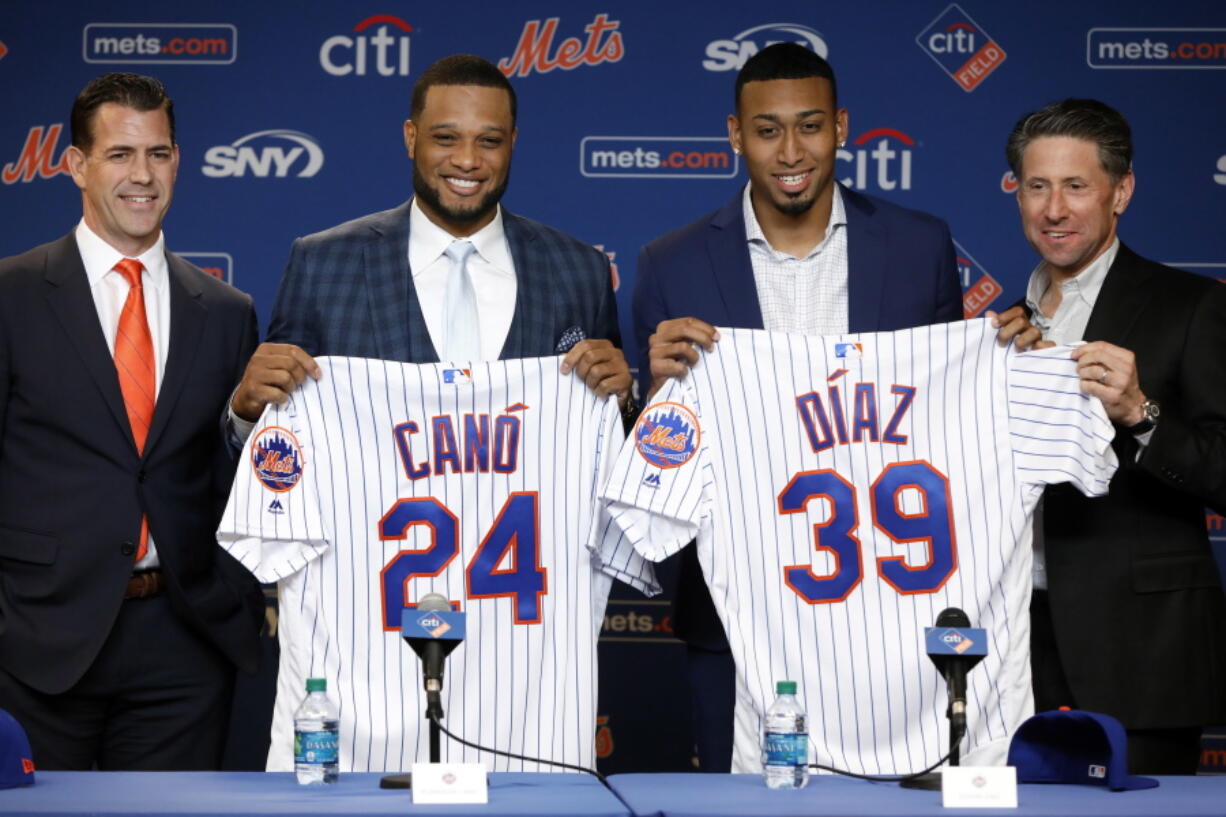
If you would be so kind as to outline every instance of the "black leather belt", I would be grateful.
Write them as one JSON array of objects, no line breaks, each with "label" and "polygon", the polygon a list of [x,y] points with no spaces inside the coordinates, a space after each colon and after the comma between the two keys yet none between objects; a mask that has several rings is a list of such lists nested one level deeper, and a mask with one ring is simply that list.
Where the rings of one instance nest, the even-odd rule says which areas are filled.
[{"label": "black leather belt", "polygon": [[125,589],[124,600],[149,598],[162,592],[164,585],[163,572],[156,570],[146,571],[133,574],[128,581]]}]

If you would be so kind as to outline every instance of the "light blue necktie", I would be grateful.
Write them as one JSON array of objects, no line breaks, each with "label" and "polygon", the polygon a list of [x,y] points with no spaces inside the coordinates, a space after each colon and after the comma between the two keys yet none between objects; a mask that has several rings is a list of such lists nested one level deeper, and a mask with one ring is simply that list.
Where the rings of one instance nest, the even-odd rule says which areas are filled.
[{"label": "light blue necktie", "polygon": [[481,360],[480,335],[476,295],[467,266],[467,259],[476,248],[469,240],[455,240],[444,252],[451,262],[444,303],[444,340],[443,359],[452,362],[468,362]]}]

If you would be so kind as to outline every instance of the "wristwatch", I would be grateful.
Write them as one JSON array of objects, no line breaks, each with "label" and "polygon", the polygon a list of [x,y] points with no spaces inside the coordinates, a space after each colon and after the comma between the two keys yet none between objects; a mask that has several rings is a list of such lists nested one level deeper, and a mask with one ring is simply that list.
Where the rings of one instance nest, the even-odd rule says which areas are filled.
[{"label": "wristwatch", "polygon": [[1126,428],[1127,431],[1134,435],[1139,435],[1147,433],[1156,428],[1158,418],[1160,414],[1160,407],[1156,400],[1146,399],[1140,406],[1143,416],[1139,422]]}]

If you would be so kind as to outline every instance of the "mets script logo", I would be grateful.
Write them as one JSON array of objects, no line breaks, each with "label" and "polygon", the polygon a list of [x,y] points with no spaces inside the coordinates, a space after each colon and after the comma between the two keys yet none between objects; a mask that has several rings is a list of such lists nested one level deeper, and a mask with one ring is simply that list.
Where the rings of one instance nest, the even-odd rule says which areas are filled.
[{"label": "mets script logo", "polygon": [[289,491],[296,486],[302,474],[304,462],[300,448],[293,434],[284,428],[269,426],[258,433],[251,450],[251,463],[257,477],[265,487],[275,492]]},{"label": "mets script logo", "polygon": [[638,451],[649,463],[661,468],[676,468],[688,462],[697,450],[700,437],[699,425],[695,415],[685,406],[672,402],[662,402],[648,407],[641,416],[635,428],[635,444]]}]

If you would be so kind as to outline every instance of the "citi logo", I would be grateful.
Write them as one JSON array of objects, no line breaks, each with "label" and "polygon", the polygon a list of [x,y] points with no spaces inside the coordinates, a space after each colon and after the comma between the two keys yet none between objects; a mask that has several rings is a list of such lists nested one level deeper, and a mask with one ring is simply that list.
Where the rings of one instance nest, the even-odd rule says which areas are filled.
[{"label": "citi logo", "polygon": [[298,131],[278,129],[255,132],[237,139],[232,144],[212,147],[205,154],[205,163],[201,170],[204,175],[211,178],[243,177],[248,174],[260,178],[274,177],[283,179],[291,174],[301,178],[308,178],[316,175],[324,163],[324,153],[314,138]]},{"label": "citi logo", "polygon": [[838,161],[849,163],[853,174],[839,180],[845,185],[858,190],[866,190],[871,186],[881,190],[910,190],[912,186],[912,148],[917,143],[906,134],[893,128],[878,128],[868,131],[855,139],[852,148],[839,148],[836,155]]},{"label": "citi logo", "polygon": [[37,178],[48,179],[60,174],[69,174],[66,154],[67,146],[56,156],[56,149],[63,127],[62,122],[47,126],[34,126],[29,129],[25,142],[18,157],[15,161],[5,164],[0,174],[0,180],[7,186],[18,182],[27,183]]},{"label": "citi logo", "polygon": [[795,42],[810,49],[823,58],[828,55],[828,48],[820,32],[808,26],[794,23],[771,23],[750,28],[735,35],[730,39],[714,40],[707,45],[702,66],[709,71],[725,71],[740,70],[747,60],[763,48],[779,42]]},{"label": "citi logo", "polygon": [[320,47],[319,56],[320,65],[329,74],[335,76],[365,76],[371,70],[381,76],[408,76],[410,64],[410,38],[408,34],[413,30],[411,25],[401,18],[386,13],[365,18],[354,27],[357,36],[337,35],[327,38]]},{"label": "citi logo", "polygon": [[555,69],[572,70],[583,65],[594,66],[607,62],[619,62],[625,54],[625,47],[619,27],[621,21],[609,20],[607,13],[599,13],[583,30],[587,35],[585,41],[573,36],[561,41],[555,49],[553,43],[560,19],[556,17],[544,21],[532,20],[525,23],[518,43],[512,56],[498,60],[498,68],[507,76],[526,76],[532,72],[547,73]]}]

